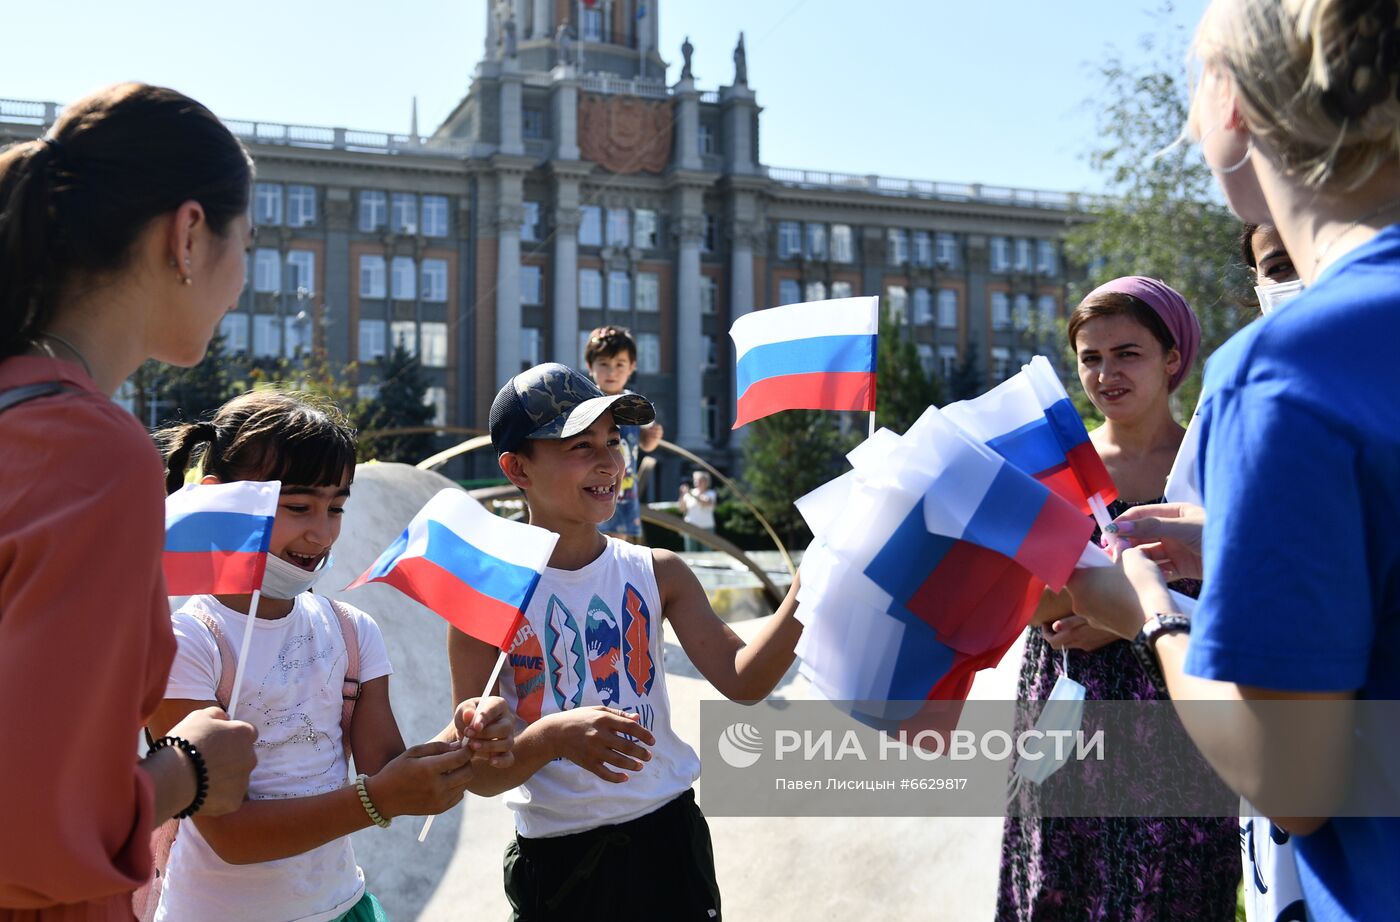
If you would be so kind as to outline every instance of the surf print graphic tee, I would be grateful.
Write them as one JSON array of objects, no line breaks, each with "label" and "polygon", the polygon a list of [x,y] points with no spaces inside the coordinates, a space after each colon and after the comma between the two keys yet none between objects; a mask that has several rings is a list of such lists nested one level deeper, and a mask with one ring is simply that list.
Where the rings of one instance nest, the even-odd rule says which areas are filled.
[{"label": "surf print graphic tee", "polygon": [[656,736],[651,760],[620,785],[608,782],[562,757],[547,764],[506,796],[522,837],[550,837],[626,822],[652,812],[691,787],[700,774],[699,756],[672,729],[662,656],[663,643],[662,616],[650,549],[609,538],[602,554],[587,566],[573,571],[547,568],[535,591],[522,624],[511,643],[501,685],[503,696],[524,722],[581,706],[605,705],[641,715],[641,723]]}]

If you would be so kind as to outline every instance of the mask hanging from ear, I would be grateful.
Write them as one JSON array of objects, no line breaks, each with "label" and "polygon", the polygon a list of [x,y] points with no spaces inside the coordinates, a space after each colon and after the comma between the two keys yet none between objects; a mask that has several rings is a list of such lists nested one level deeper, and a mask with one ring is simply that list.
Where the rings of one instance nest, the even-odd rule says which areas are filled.
[{"label": "mask hanging from ear", "polygon": [[274,599],[289,600],[306,591],[310,590],[331,566],[333,559],[329,553],[315,571],[307,571],[283,560],[275,555],[269,553],[261,591],[264,596]]},{"label": "mask hanging from ear", "polygon": [[1068,653],[1064,653],[1064,669],[1053,688],[1043,707],[1034,729],[1044,734],[1040,739],[1027,739],[1023,748],[1028,752],[1038,751],[1039,759],[1018,758],[1014,770],[1015,774],[1026,781],[1039,785],[1068,762],[1073,749],[1068,743],[1070,737],[1081,728],[1086,690],[1083,685],[1068,677]]}]

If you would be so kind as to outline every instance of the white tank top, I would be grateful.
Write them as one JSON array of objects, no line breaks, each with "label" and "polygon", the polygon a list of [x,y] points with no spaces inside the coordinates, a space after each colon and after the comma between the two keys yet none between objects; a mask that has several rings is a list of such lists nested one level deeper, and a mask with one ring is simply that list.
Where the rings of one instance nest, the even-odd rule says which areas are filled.
[{"label": "white tank top", "polygon": [[558,836],[629,821],[652,812],[691,787],[701,771],[698,755],[672,729],[663,662],[662,613],[650,549],[608,538],[606,550],[596,559],[579,570],[546,569],[525,612],[525,622],[512,640],[501,684],[503,697],[528,724],[542,716],[582,706],[605,705],[637,714],[656,739],[651,760],[621,784],[609,783],[566,759],[554,759],[506,796],[508,805],[514,810],[518,832],[525,837]]}]

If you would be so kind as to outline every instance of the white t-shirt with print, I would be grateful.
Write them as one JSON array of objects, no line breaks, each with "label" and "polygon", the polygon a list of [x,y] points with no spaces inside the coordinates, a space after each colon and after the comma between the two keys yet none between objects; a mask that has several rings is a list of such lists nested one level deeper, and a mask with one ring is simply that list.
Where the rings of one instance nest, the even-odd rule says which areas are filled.
[{"label": "white t-shirt with print", "polygon": [[[292,612],[280,619],[256,619],[235,717],[257,727],[256,762],[247,793],[251,800],[296,798],[331,792],[347,785],[348,766],[341,729],[342,693],[348,659],[342,633],[329,601],[308,592],[297,596]],[[156,920],[324,922],[342,916],[364,895],[364,879],[347,836],[297,856],[249,865],[230,865],[217,856],[190,820],[183,820],[172,852]],[[214,700],[222,665],[214,636],[191,612],[204,611],[217,621],[237,655],[248,617],[221,604],[211,595],[192,596],[171,618],[179,647],[165,694],[170,699]],[[379,628],[369,615],[346,605],[354,621],[359,649],[359,680],[363,683],[393,672]]]}]

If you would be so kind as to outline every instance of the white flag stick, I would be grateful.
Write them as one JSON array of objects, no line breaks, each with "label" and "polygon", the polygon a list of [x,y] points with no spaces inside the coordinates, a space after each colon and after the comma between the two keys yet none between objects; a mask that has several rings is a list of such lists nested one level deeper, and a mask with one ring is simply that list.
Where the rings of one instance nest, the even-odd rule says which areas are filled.
[{"label": "white flag stick", "polygon": [[[483,698],[490,695],[496,684],[507,658],[507,652],[502,650],[497,660],[489,679],[481,696]],[[425,821],[418,837],[418,842],[423,843],[426,839],[436,816],[428,816]]]},{"label": "white flag stick", "polygon": [[244,677],[260,596],[260,589],[253,591],[251,598],[248,617],[237,660],[235,675],[230,698],[227,704],[227,712],[231,720],[235,717],[239,695]]},{"label": "white flag stick", "polygon": [[1101,494],[1096,493],[1088,498],[1088,502],[1095,519],[1101,530],[1106,533],[1109,526],[1112,522],[1112,518],[1108,513],[1107,507],[1101,497]]},{"label": "white flag stick", "polygon": [[876,413],[873,409],[869,415],[869,429],[868,433],[869,437],[874,437],[876,430]]}]

